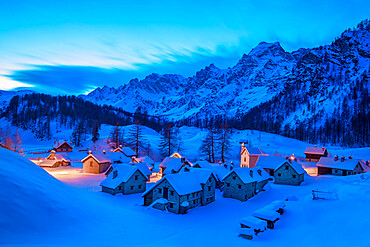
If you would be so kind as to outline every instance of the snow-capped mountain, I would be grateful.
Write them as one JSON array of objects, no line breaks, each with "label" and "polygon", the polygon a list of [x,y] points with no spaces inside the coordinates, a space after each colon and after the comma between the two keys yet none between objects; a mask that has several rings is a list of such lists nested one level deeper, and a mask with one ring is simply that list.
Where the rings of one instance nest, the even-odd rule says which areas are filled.
[{"label": "snow-capped mountain", "polygon": [[[185,78],[180,75],[165,75],[151,74],[142,80],[134,79],[127,84],[118,88],[111,88],[107,86],[98,88],[82,98],[101,104],[106,104],[120,107],[129,112],[141,111],[153,115],[166,116],[171,119],[177,120],[185,118],[201,118],[223,114],[229,117],[241,116],[247,113],[253,108],[276,97],[281,99],[280,105],[290,104],[291,100],[286,98],[287,93],[296,100],[294,110],[284,115],[282,122],[294,125],[298,120],[302,121],[319,113],[331,116],[336,108],[341,107],[345,95],[349,95],[355,86],[356,81],[360,81],[369,75],[370,55],[370,26],[368,21],[363,21],[356,29],[346,31],[338,38],[332,44],[311,49],[302,49],[292,52],[287,52],[277,43],[267,43],[263,42],[242,57],[236,65],[227,69],[221,69],[212,64],[199,71],[193,77]],[[307,103],[316,106],[314,111],[308,110]],[[289,92],[297,92],[294,97]],[[369,88],[367,83],[364,88]],[[350,108],[354,105],[349,103]],[[272,117],[276,119],[276,114]]]}]

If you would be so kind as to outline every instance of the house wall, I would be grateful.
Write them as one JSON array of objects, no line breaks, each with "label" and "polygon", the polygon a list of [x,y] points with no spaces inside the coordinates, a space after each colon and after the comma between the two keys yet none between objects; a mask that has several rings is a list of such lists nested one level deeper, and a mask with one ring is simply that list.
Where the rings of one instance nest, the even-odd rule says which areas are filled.
[{"label": "house wall", "polygon": [[59,147],[54,150],[57,152],[72,152],[72,148],[71,148],[66,144],[65,143]]},{"label": "house wall", "polygon": [[306,154],[306,161],[318,162],[319,161],[321,157],[326,157],[324,153],[324,155],[314,154]]},{"label": "house wall", "polygon": [[[147,180],[145,176],[138,170],[137,170],[130,178],[127,182],[120,184],[123,185],[123,189],[122,193],[124,194],[128,194],[141,193],[145,192],[146,188],[146,182]],[[136,180],[135,181],[135,176],[138,176],[138,179]]]},{"label": "house wall", "polygon": [[[158,199],[163,198],[163,192],[165,187],[168,188],[168,201],[173,204],[172,208],[168,207],[168,211],[178,214],[180,213],[180,197],[178,194],[171,185],[166,179],[161,180],[163,181],[157,182],[159,183],[152,191],[152,199],[150,204]],[[173,191],[173,195],[171,195],[171,191]],[[147,198],[148,202],[149,202],[149,197]]]},{"label": "house wall", "polygon": [[[275,184],[297,185],[299,185],[303,182],[304,178],[304,174],[298,174],[289,164],[289,162],[286,162],[275,171]],[[289,168],[287,169],[286,170],[286,165]],[[294,175],[295,177],[295,178],[293,177]]]},{"label": "house wall", "polygon": [[[90,173],[97,174],[101,173],[105,171],[109,168],[110,164],[111,163],[98,163],[94,158],[90,157],[88,159],[87,158],[83,164],[83,173]],[[91,164],[89,163],[92,162]]]},{"label": "house wall", "polygon": [[256,194],[262,191],[263,187],[268,183],[268,179],[260,181],[258,181],[256,185]]},{"label": "house wall", "polygon": [[[241,201],[245,201],[254,196],[256,192],[256,187],[257,183],[255,182],[244,184],[240,178],[233,171],[224,181],[224,191],[223,196],[227,198],[232,198],[237,199]],[[241,188],[239,189],[238,185],[241,185]]]},{"label": "house wall", "polygon": [[212,176],[210,176],[210,177],[204,185],[202,185],[203,190],[201,194],[202,199],[201,202],[202,205],[206,205],[214,201],[215,201],[215,197],[216,179]]},{"label": "house wall", "polygon": [[[331,173],[332,175],[343,176],[358,174],[363,173],[363,169],[362,168],[358,163],[352,172],[351,170],[347,170],[336,168],[332,168],[332,173]],[[339,160],[338,162],[340,162]]]},{"label": "house wall", "polygon": [[325,175],[332,174],[333,170],[332,172],[332,168],[322,167],[318,166],[318,175]]}]

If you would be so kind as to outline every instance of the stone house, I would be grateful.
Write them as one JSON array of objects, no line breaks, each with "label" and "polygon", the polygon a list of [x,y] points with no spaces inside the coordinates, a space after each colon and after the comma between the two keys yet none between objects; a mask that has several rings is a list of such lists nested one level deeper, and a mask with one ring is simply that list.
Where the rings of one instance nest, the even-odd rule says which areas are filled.
[{"label": "stone house", "polygon": [[257,161],[256,166],[263,168],[269,175],[273,177],[275,169],[283,162],[286,160],[286,157],[274,156],[267,156],[263,155],[265,156],[260,156]]},{"label": "stone house", "polygon": [[304,153],[306,156],[306,161],[318,162],[319,161],[321,157],[326,157],[328,156],[328,152],[326,148],[324,147],[317,147],[316,145],[313,147],[307,147]]},{"label": "stone house", "polygon": [[245,201],[252,197],[261,191],[262,191],[263,187],[267,184],[270,177],[263,169],[259,167],[249,168],[243,167],[245,168],[237,168],[229,172],[222,180],[224,183],[224,189],[223,196],[227,198],[232,198],[237,199],[241,201]]},{"label": "stone house", "polygon": [[73,147],[65,141],[64,142],[60,142],[58,141],[55,145],[54,143],[53,150],[55,150],[57,152],[71,152],[73,151]]},{"label": "stone house", "polygon": [[98,174],[104,172],[109,168],[111,164],[111,160],[106,157],[105,155],[97,154],[92,154],[91,150],[90,152],[89,150],[89,155],[80,161],[83,163],[83,173],[91,173]]},{"label": "stone house", "polygon": [[267,156],[268,154],[261,150],[262,149],[251,147],[246,147],[243,142],[241,146],[241,160],[240,167],[245,167],[252,168],[256,166],[257,161],[260,156]]},{"label": "stone house", "polygon": [[131,165],[120,164],[115,166],[114,167],[113,171],[109,174],[107,178],[100,183],[100,185],[102,188],[102,192],[110,193],[110,194],[114,195],[118,193],[126,194],[143,193],[146,189],[147,176],[141,172],[141,171],[137,166]]},{"label": "stone house", "polygon": [[56,151],[55,150],[51,150],[51,153],[47,156],[46,160],[51,160],[55,161],[56,166],[67,166],[71,165],[70,159],[66,153],[56,153]]},{"label": "stone house", "polygon": [[151,171],[153,170],[155,163],[149,156],[142,156],[144,157],[134,158],[131,160],[135,163],[143,163],[147,164],[147,165]]},{"label": "stone house", "polygon": [[[195,207],[207,205],[215,200],[215,193],[216,179],[213,173],[208,170],[196,169],[189,170],[191,171],[172,174],[168,174],[143,194],[145,206],[152,206],[157,209],[164,210],[166,209],[170,212],[178,214],[182,214],[187,212],[187,210]],[[157,202],[161,202],[157,208]]]},{"label": "stone house", "polygon": [[318,175],[333,175],[342,176],[353,175],[362,173],[370,171],[369,161],[365,162],[364,160],[360,159],[354,159],[351,155],[347,160],[343,155],[339,160],[338,156],[333,157],[335,158],[329,157],[322,157],[317,164],[318,171]]},{"label": "stone house", "polygon": [[222,180],[226,174],[230,172],[230,169],[221,164],[217,163],[214,164],[207,161],[196,161],[192,167],[193,168],[198,169],[207,169],[211,171],[212,171],[216,178],[216,188],[220,189],[224,184]]},{"label": "stone house", "polygon": [[299,163],[294,159],[287,159],[283,162],[275,169],[274,174],[275,181],[273,182],[276,184],[295,185],[299,185],[304,181],[304,177],[305,171]]},{"label": "stone house", "polygon": [[137,155],[135,151],[134,151],[129,147],[123,147],[121,144],[120,146],[112,151],[113,152],[120,152],[124,154],[125,156],[130,158],[137,157]]},{"label": "stone house", "polygon": [[179,173],[181,169],[186,166],[187,167],[189,168],[193,165],[184,157],[180,158],[174,157],[166,157],[161,163],[159,167],[159,173],[162,177],[169,174]]}]

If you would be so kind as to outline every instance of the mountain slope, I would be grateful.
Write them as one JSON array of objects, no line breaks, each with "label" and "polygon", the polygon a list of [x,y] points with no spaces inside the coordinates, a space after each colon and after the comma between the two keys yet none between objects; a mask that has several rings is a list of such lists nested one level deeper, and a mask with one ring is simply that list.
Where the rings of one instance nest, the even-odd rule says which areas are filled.
[{"label": "mountain slope", "polygon": [[[242,57],[236,65],[227,69],[220,69],[212,64],[197,72],[194,76],[187,78],[177,75],[164,75],[152,74],[142,80],[134,79],[127,84],[116,89],[107,87],[99,88],[87,95],[81,96],[86,100],[99,103],[110,104],[124,109],[131,112],[140,111],[146,112],[151,115],[165,116],[170,119],[177,120],[187,119],[186,123],[194,124],[202,120],[222,116],[236,121],[234,127],[255,128],[276,133],[283,133],[287,131],[310,127],[318,132],[335,121],[340,121],[337,132],[343,134],[334,141],[339,143],[343,140],[344,130],[351,130],[352,124],[360,119],[366,119],[369,113],[368,92],[369,87],[370,53],[370,22],[366,20],[359,24],[356,28],[347,30],[331,44],[311,49],[300,49],[290,53],[285,51],[278,42],[274,43],[267,43],[263,42]],[[369,141],[369,122],[364,121],[361,125],[358,135],[365,135],[360,145],[366,145]],[[322,135],[315,132],[314,140],[316,135]]]}]

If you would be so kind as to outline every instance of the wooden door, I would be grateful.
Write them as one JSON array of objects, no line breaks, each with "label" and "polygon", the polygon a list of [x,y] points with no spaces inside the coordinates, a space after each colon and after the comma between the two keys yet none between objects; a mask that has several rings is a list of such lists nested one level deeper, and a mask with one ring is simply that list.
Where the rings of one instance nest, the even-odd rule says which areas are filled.
[{"label": "wooden door", "polygon": [[163,198],[168,199],[168,189],[169,188],[165,187],[163,189]]}]

